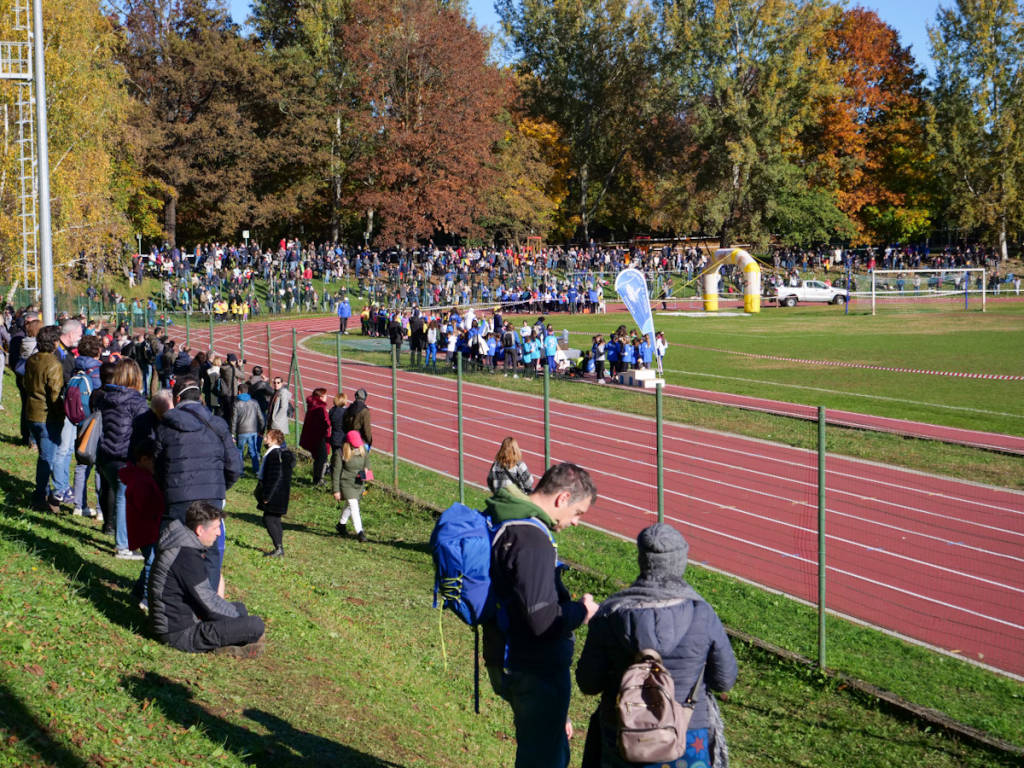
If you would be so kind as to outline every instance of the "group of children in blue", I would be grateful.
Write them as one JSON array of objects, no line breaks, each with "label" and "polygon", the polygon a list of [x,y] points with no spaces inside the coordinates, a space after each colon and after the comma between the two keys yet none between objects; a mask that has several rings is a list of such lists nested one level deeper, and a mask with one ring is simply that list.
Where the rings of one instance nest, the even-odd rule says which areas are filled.
[{"label": "group of children in blue", "polygon": [[500,367],[506,372],[530,374],[543,371],[545,365],[551,373],[573,377],[594,376],[600,381],[629,369],[650,368],[664,353],[665,344],[654,343],[645,335],[620,325],[606,341],[601,333],[592,337],[590,347],[582,350],[572,363],[566,353],[569,342],[567,330],[557,334],[542,314],[532,324],[525,322],[519,327],[514,320],[505,320],[499,309],[492,316],[478,315],[470,307],[462,315],[457,307],[441,314],[431,313],[421,315],[418,308],[401,312],[373,306],[364,308],[360,316],[363,335],[387,338],[400,349],[407,341],[413,353],[412,362],[436,369],[439,357],[442,363],[454,368],[458,355],[469,368],[494,371]]}]

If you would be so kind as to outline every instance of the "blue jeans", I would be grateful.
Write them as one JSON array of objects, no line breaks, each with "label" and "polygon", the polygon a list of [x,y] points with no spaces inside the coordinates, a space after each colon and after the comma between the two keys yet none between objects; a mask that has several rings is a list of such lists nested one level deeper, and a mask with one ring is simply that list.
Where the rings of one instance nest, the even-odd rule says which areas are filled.
[{"label": "blue jeans", "polygon": [[568,716],[571,687],[569,669],[565,667],[534,671],[510,670],[503,677],[503,696],[510,704],[513,712],[517,743],[515,768],[565,768],[569,765],[570,752],[565,727]]},{"label": "blue jeans", "polygon": [[211,588],[216,591],[219,585],[225,550],[226,540],[226,527],[222,519],[218,537],[214,545],[207,549],[206,567],[208,578]]},{"label": "blue jeans", "polygon": [[258,474],[260,467],[259,439],[257,433],[242,433],[237,436],[236,443],[241,455],[243,466],[247,450],[251,459],[254,474]]},{"label": "blue jeans", "polygon": [[54,457],[53,475],[55,496],[65,496],[70,489],[70,469],[71,459],[77,434],[77,427],[64,417],[59,440],[59,444]]},{"label": "blue jeans", "polygon": [[148,581],[153,562],[155,561],[156,549],[156,544],[143,545],[140,549],[144,559],[142,570],[133,589],[133,596],[140,600],[148,603]]},{"label": "blue jeans", "polygon": [[150,396],[151,383],[153,371],[153,367],[152,364],[140,363],[140,367],[142,375],[143,391],[144,396],[148,399]]},{"label": "blue jeans", "polygon": [[46,422],[29,422],[31,436],[38,448],[38,454],[36,468],[36,484],[33,496],[33,503],[38,506],[45,504],[49,493],[49,482],[54,470],[55,456],[60,443],[61,437],[62,424],[58,423],[54,424]]},{"label": "blue jeans", "polygon": [[[105,489],[104,494],[107,500],[107,508],[104,512],[105,516],[113,512],[115,524],[115,545],[118,550],[128,550],[128,543],[126,513],[126,487],[117,476],[120,469],[125,466],[124,462],[114,461],[99,463],[98,468],[102,475]],[[105,526],[109,526],[109,521],[105,521]]]},{"label": "blue jeans", "polygon": [[[81,464],[77,464],[75,468],[73,490],[74,506],[82,508],[84,511],[88,506],[88,480],[93,468],[91,465]],[[99,502],[100,488],[100,472],[95,472],[94,479],[94,483],[98,506]]]}]

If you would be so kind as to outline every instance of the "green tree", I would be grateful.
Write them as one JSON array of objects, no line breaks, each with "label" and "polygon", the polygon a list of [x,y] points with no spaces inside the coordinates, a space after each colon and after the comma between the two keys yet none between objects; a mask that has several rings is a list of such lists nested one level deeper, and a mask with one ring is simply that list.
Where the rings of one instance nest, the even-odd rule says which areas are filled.
[{"label": "green tree", "polygon": [[602,207],[611,192],[626,185],[628,159],[641,143],[655,112],[657,66],[653,11],[647,3],[630,0],[531,0],[517,4],[514,0],[499,0],[496,6],[513,49],[530,113],[557,124],[569,149],[572,175],[568,203],[584,240],[589,240],[593,223],[604,213]]},{"label": "green tree", "polygon": [[1024,224],[1024,13],[1017,0],[957,0],[955,7],[940,9],[934,27],[929,28],[935,69],[929,137],[948,198],[947,216],[965,230],[978,230],[997,239],[1002,260],[1008,259],[1008,236]]},{"label": "green tree", "polygon": [[361,148],[358,133],[354,128],[355,114],[351,96],[357,82],[356,72],[359,64],[354,58],[351,43],[353,19],[350,0],[257,0],[253,6],[253,27],[278,83],[265,130],[270,148],[280,147],[280,151],[271,151],[268,156],[285,161],[278,168],[270,168],[263,178],[272,182],[264,196],[266,210],[276,209],[286,223],[307,226],[309,231],[322,231],[326,221],[330,238],[337,241],[355,218],[352,208],[353,182],[350,163]]},{"label": "green tree", "polygon": [[821,103],[838,88],[824,40],[838,9],[820,0],[779,0],[757,4],[739,4],[724,0],[682,0],[662,6],[660,14],[667,42],[664,69],[674,92],[669,114],[677,115],[688,138],[689,155],[679,159],[674,173],[660,183],[659,193],[675,207],[678,220],[717,234],[723,243],[742,241],[764,244],[773,233],[788,242],[820,241],[853,233],[850,221],[837,207],[834,194],[814,183],[814,162],[801,154],[800,134],[820,118]]}]

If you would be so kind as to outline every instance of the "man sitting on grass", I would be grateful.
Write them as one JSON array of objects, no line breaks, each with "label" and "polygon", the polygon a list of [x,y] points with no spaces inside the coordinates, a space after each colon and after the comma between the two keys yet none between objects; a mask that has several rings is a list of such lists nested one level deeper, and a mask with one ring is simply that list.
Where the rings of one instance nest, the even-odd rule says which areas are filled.
[{"label": "man sitting on grass", "polygon": [[154,630],[161,641],[185,652],[217,652],[239,657],[255,656],[262,652],[265,640],[263,619],[248,614],[243,603],[226,601],[211,587],[206,566],[207,551],[215,542],[219,534],[222,510],[206,501],[195,501],[187,508],[184,524],[177,520],[171,520],[161,533],[149,582],[149,607]]}]

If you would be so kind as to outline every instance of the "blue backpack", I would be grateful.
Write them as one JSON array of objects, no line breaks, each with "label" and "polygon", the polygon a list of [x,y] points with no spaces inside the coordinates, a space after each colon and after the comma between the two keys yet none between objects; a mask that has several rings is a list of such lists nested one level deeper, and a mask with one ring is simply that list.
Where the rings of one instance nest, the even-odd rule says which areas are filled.
[{"label": "blue backpack", "polygon": [[[479,625],[495,618],[500,626],[499,607],[491,588],[490,568],[492,543],[509,523],[535,524],[550,538],[551,534],[542,522],[534,518],[515,520],[496,526],[490,518],[482,512],[457,502],[442,512],[430,536],[430,546],[435,568],[434,607],[437,609],[439,596],[442,608],[448,607],[465,623],[474,629],[475,641],[474,668],[474,691],[475,711],[479,714]],[[444,645],[442,632],[442,653]]]},{"label": "blue backpack", "polygon": [[479,511],[456,502],[442,513],[431,534],[430,545],[435,567],[434,608],[438,605],[439,595],[443,606],[449,608],[466,624],[473,627],[494,617],[495,613],[490,577],[491,543],[495,532],[490,518]]}]

